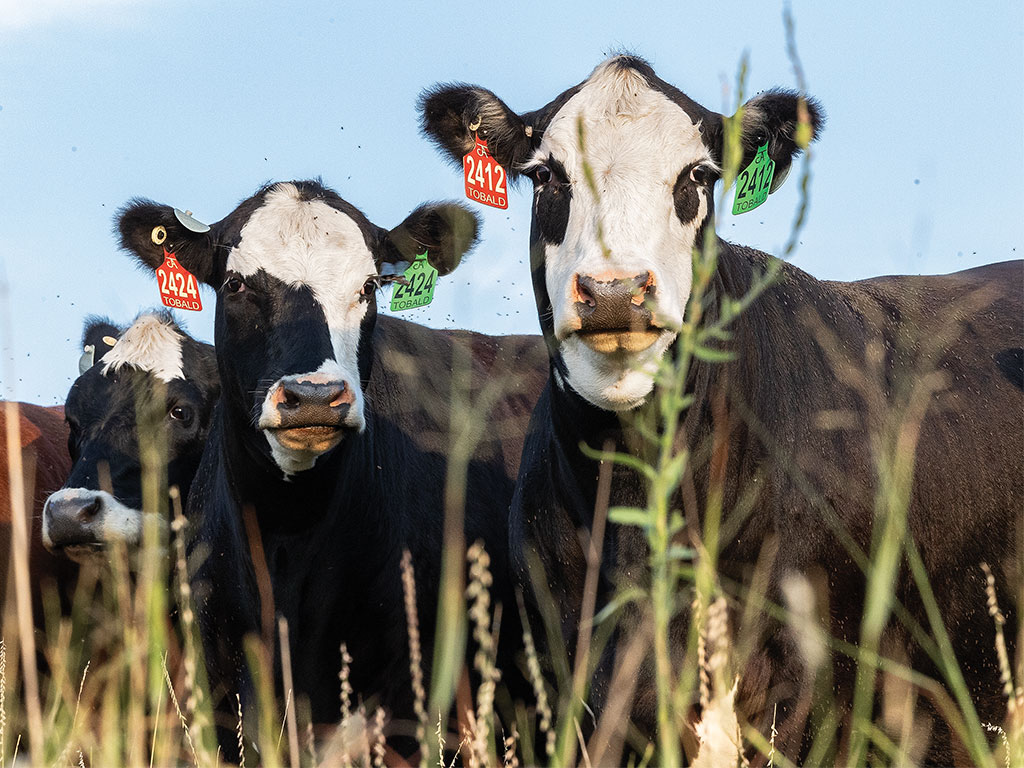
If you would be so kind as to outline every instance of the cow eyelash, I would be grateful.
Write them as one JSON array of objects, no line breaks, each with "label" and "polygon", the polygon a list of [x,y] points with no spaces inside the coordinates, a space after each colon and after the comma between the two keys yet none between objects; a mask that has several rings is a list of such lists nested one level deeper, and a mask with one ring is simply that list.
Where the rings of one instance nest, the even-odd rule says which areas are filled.
[{"label": "cow eyelash", "polygon": [[385,285],[394,282],[399,282],[403,281],[402,275],[377,275],[369,275],[360,290],[360,301],[364,301],[369,300],[370,296]]}]

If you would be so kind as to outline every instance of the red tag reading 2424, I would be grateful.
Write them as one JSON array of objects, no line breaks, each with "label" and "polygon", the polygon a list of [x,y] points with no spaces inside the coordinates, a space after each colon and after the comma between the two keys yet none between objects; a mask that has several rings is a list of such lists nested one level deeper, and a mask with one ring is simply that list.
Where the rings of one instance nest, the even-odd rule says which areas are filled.
[{"label": "red tag reading 2424", "polygon": [[181,266],[174,254],[164,248],[164,263],[156,269],[161,299],[164,305],[171,308],[195,311],[200,311],[202,307],[198,292],[197,282],[194,276]]},{"label": "red tag reading 2424", "polygon": [[505,170],[489,153],[486,141],[476,137],[475,147],[464,156],[465,193],[468,198],[487,205],[502,209],[508,209],[507,180]]}]

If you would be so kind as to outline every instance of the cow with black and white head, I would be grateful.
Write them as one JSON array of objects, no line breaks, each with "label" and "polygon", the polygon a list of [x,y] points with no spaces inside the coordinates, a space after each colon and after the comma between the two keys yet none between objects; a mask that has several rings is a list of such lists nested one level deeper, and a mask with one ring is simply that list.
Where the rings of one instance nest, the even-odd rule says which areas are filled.
[{"label": "cow with black and white head", "polygon": [[[657,76],[646,62],[630,56],[616,56],[599,65],[588,78],[538,110],[517,115],[491,92],[477,86],[440,86],[426,92],[421,101],[423,131],[457,163],[474,145],[474,134],[487,141],[490,151],[512,178],[527,177],[534,186],[530,263],[539,314],[558,378],[598,408],[619,412],[634,409],[649,397],[660,360],[671,347],[682,324],[692,282],[691,255],[714,220],[714,187],[724,168],[724,117],[696,103]],[[743,168],[766,142],[776,170],[771,192],[781,185],[799,148],[795,140],[800,95],[777,89],[750,99],[742,109]],[[803,100],[814,136],[823,119],[813,101]]]},{"label": "cow with black and white head", "polygon": [[[444,547],[483,539],[494,563],[496,599],[512,603],[505,576],[507,512],[527,424],[547,368],[542,345],[538,337],[487,337],[462,331],[435,330],[377,313],[377,288],[400,277],[421,254],[443,278],[477,242],[477,217],[459,204],[422,204],[393,229],[382,228],[318,180],[269,184],[210,227],[199,226],[169,206],[134,200],[122,211],[119,222],[123,245],[143,264],[156,270],[171,252],[180,265],[217,291],[215,338],[222,393],[210,439],[189,502],[192,578],[210,678],[229,723],[238,692],[245,708],[254,702],[244,656],[245,636],[255,633],[267,638],[275,611],[287,618],[293,649],[294,696],[308,702],[314,723],[335,721],[339,694],[340,645],[355,659],[349,681],[356,698],[381,701],[397,720],[414,717],[399,559],[407,548],[416,567],[418,608],[426,645],[432,641]],[[463,525],[457,534],[445,531],[446,489],[456,359],[465,361],[471,390],[500,380],[503,391],[494,409],[501,414],[473,443],[466,464]],[[220,734],[225,751],[238,749],[230,727]],[[514,634],[515,616],[501,626]]]},{"label": "cow with black and white head", "polygon": [[69,427],[68,448],[74,465],[62,489],[48,497],[43,510],[42,536],[45,547],[78,560],[102,552],[116,539],[131,548],[140,544],[143,530],[143,490],[142,443],[148,441],[166,461],[167,487],[176,487],[185,501],[203,451],[219,389],[213,347],[191,338],[167,312],[142,313],[128,328],[120,328],[105,319],[91,318],[85,322],[78,376],[70,389],[65,406],[65,418]]}]

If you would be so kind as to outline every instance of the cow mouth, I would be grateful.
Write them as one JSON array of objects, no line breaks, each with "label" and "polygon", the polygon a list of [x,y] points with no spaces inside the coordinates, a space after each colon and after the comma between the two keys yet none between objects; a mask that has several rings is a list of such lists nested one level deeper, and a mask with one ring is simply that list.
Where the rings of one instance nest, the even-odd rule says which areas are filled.
[{"label": "cow mouth", "polygon": [[314,425],[296,426],[285,428],[273,428],[269,430],[274,436],[280,445],[291,450],[320,453],[325,452],[339,443],[345,430],[345,426],[337,424],[333,425]]},{"label": "cow mouth", "polygon": [[96,541],[86,543],[80,542],[64,544],[56,542],[49,548],[52,553],[62,555],[75,562],[81,564],[102,559],[107,555],[107,545],[103,542]]},{"label": "cow mouth", "polygon": [[639,353],[651,347],[663,333],[663,329],[652,327],[648,327],[641,330],[625,328],[579,331],[575,333],[589,348],[601,354],[632,353]]}]

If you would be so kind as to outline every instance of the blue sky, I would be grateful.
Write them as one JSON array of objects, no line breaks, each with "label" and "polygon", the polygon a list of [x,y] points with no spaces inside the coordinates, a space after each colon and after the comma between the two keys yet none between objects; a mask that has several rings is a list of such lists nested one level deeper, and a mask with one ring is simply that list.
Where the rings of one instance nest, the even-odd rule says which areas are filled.
[{"label": "blue sky", "polygon": [[[129,197],[142,196],[191,210],[203,221],[218,220],[265,181],[320,176],[379,225],[393,227],[420,201],[462,197],[462,180],[418,134],[415,101],[421,89],[437,81],[463,80],[487,86],[518,111],[533,110],[581,79],[609,52],[628,49],[649,59],[660,75],[709,108],[723,111],[743,51],[750,56],[748,91],[796,84],[786,53],[781,3],[564,3],[521,1],[513,4],[156,2],[151,0],[0,0],[0,284],[1,394],[47,404],[61,401],[76,374],[82,319],[93,312],[127,324],[140,310],[160,304],[155,281],[117,250],[111,232],[113,214]],[[1019,3],[818,3],[794,1],[797,40],[810,92],[821,100],[830,120],[814,149],[811,211],[794,263],[821,279],[855,279],[879,274],[944,272],[1023,256],[1021,178],[1024,168],[1024,13]],[[431,307],[401,314],[428,325],[465,327],[493,333],[532,332],[537,328],[528,272],[529,196],[525,184],[505,212],[484,210],[484,242],[456,274],[440,281]],[[795,208],[797,167],[786,185],[757,211],[735,218],[722,213],[718,233],[733,241],[777,252],[786,240]],[[214,295],[205,288],[203,313],[179,313],[197,336],[211,341]]]}]

